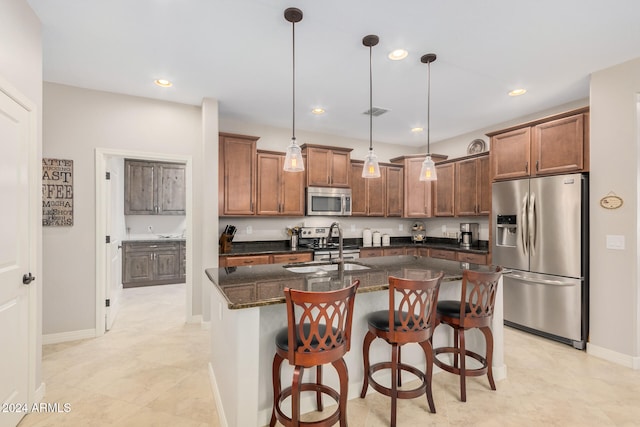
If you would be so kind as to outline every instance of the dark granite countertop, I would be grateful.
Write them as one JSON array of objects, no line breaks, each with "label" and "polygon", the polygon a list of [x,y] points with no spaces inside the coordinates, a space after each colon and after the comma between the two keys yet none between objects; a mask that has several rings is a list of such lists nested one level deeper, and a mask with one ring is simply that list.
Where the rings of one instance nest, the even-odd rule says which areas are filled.
[{"label": "dark granite countertop", "polygon": [[[426,242],[418,243],[412,242],[410,237],[391,237],[390,246],[370,247],[364,248],[362,238],[344,238],[344,246],[360,247],[361,249],[393,247],[421,247],[452,250],[462,252],[485,254],[489,253],[487,241],[480,241],[479,247],[469,248],[470,249],[461,248],[455,239],[439,238],[428,238]],[[236,242],[234,241],[231,252],[225,253],[221,253],[220,256],[248,255],[275,254],[282,253],[299,253],[310,252],[311,249],[300,247],[296,250],[291,250],[290,244],[288,240],[283,240],[279,241]]]},{"label": "dark granite countertop", "polygon": [[229,309],[240,309],[284,303],[283,288],[287,287],[298,289],[318,291],[328,291],[342,288],[357,279],[361,280],[358,292],[368,292],[388,289],[388,276],[392,276],[422,280],[443,271],[445,275],[444,282],[461,280],[463,269],[485,270],[490,267],[426,257],[403,255],[360,259],[348,263],[369,267],[369,269],[337,271],[323,271],[316,273],[297,273],[288,270],[284,267],[301,266],[323,266],[327,268],[332,264],[326,263],[273,264],[250,266],[205,269],[207,275],[219,292],[225,296]]}]

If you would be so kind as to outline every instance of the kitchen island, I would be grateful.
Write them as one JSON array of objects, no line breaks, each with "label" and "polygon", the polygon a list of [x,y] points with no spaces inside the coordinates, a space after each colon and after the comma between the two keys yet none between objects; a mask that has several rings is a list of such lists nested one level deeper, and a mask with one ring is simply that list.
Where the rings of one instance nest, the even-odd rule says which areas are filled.
[{"label": "kitchen island", "polygon": [[[358,279],[360,283],[354,310],[351,350],[345,357],[349,372],[349,399],[358,398],[363,381],[362,344],[367,328],[365,317],[369,312],[387,309],[389,275],[417,280],[425,278],[433,271],[443,271],[445,275],[441,285],[439,299],[458,299],[463,269],[483,270],[489,267],[444,260],[404,255],[357,260],[354,264],[364,269],[338,271],[325,264],[315,272],[294,272],[282,264],[207,269],[206,273],[214,288],[211,293],[211,356],[209,370],[211,382],[222,426],[259,426],[268,424],[272,405],[271,365],[275,351],[275,333],[287,324],[283,292],[284,287],[315,291],[325,291],[339,289]],[[492,328],[494,336],[494,353],[493,366],[495,380],[507,377],[504,363],[502,285],[497,295]],[[403,349],[403,361],[420,367],[424,367],[424,357],[419,346],[406,345]],[[373,342],[371,349],[371,363],[389,359],[389,346],[382,342]],[[439,326],[434,333],[434,348],[452,344],[451,328]],[[479,330],[467,335],[467,347],[484,354],[484,340]],[[324,381],[330,386],[337,387],[337,376],[331,368],[326,368]],[[313,411],[313,399],[302,399],[301,412]],[[282,369],[283,384],[288,382],[292,369],[285,363]],[[434,400],[438,404],[438,390],[434,388]]]}]

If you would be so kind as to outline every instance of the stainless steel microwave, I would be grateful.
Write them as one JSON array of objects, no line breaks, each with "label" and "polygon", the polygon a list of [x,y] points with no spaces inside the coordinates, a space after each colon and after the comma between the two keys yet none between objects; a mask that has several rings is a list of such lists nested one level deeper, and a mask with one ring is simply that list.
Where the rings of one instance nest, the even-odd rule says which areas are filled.
[{"label": "stainless steel microwave", "polygon": [[350,216],[352,211],[352,190],[348,188],[309,187],[307,187],[306,214],[309,216]]}]

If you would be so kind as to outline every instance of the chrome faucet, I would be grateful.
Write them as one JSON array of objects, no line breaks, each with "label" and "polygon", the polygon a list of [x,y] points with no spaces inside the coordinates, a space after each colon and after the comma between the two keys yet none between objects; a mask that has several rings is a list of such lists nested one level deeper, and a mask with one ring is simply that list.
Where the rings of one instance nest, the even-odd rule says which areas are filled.
[{"label": "chrome faucet", "polygon": [[329,230],[329,234],[328,238],[332,238],[332,232],[334,227],[337,227],[338,231],[338,235],[339,241],[338,246],[339,252],[339,256],[337,260],[336,261],[339,265],[339,269],[343,269],[344,268],[343,245],[343,234],[339,222],[333,222],[330,227]]}]

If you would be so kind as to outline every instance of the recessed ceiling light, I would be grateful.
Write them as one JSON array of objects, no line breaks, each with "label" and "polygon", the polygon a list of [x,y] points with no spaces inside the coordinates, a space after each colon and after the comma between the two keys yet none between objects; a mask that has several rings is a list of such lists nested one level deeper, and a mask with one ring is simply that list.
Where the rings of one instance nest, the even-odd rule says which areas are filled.
[{"label": "recessed ceiling light", "polygon": [[325,110],[323,108],[317,107],[318,108],[313,108],[311,111],[313,114],[320,115],[325,113]]},{"label": "recessed ceiling light", "polygon": [[153,82],[157,85],[161,87],[167,88],[172,86],[172,84],[169,80],[163,79],[157,79]]},{"label": "recessed ceiling light", "polygon": [[422,132],[424,129],[421,127],[415,127],[411,129],[411,132],[416,133]]},{"label": "recessed ceiling light", "polygon": [[528,91],[527,90],[523,88],[518,88],[520,89],[515,89],[509,92],[509,96],[519,96],[524,94]]},{"label": "recessed ceiling light", "polygon": [[401,60],[407,57],[408,56],[408,52],[406,50],[402,49],[396,49],[389,53],[388,57],[392,60]]}]

